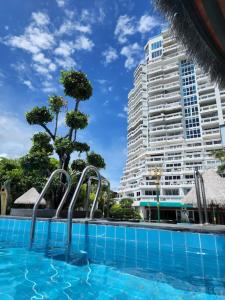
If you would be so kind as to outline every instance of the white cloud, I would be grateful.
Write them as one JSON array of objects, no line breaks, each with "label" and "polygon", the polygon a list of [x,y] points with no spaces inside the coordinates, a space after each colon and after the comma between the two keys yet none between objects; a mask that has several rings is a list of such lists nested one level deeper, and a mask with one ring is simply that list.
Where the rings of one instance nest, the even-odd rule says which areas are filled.
[{"label": "white cloud", "polygon": [[133,16],[123,15],[118,18],[116,26],[114,33],[118,40],[120,44],[126,43],[128,40],[128,36],[131,36],[137,33],[145,33],[151,31],[154,27],[159,26],[161,25],[160,21],[154,16],[151,16],[147,14],[145,14],[138,20]]},{"label": "white cloud", "polygon": [[103,79],[99,79],[96,81],[102,85],[105,85],[107,82],[107,80]]},{"label": "white cloud", "polygon": [[34,69],[37,73],[44,75],[48,75],[49,74],[49,70],[48,66],[45,66],[37,64],[34,64],[32,65]]},{"label": "white cloud", "polygon": [[126,105],[123,107],[123,111],[127,113],[128,111],[128,107]]},{"label": "white cloud", "polygon": [[25,80],[24,79],[23,84],[26,85],[29,89],[34,90],[34,88],[31,81],[29,80]]},{"label": "white cloud", "polygon": [[118,18],[116,27],[114,32],[120,43],[124,43],[127,42],[127,36],[135,34],[136,30],[135,23],[134,25],[135,19],[134,17],[130,17],[126,15],[123,15]]},{"label": "white cloud", "polygon": [[42,53],[41,52],[34,54],[32,57],[33,61],[35,61],[35,62],[43,65],[48,64],[52,63],[51,62],[51,60],[45,57],[46,56]]},{"label": "white cloud", "polygon": [[63,68],[66,69],[70,69],[76,66],[76,63],[73,58],[69,57],[64,57],[62,58],[55,58],[55,61],[58,66]]},{"label": "white cloud", "polygon": [[121,50],[120,54],[126,57],[125,64],[125,68],[130,69],[131,69],[136,66],[139,62],[141,58],[142,54],[142,48],[136,43],[125,46],[121,49]]},{"label": "white cloud", "polygon": [[116,49],[115,49],[111,47],[110,47],[101,54],[103,55],[105,59],[104,63],[107,65],[112,62],[116,60],[118,57],[118,55]]},{"label": "white cloud", "polygon": [[76,39],[74,44],[74,48],[78,50],[84,50],[91,51],[94,46],[94,44],[90,39],[83,35],[80,36]]},{"label": "white cloud", "polygon": [[60,42],[59,46],[54,50],[55,54],[60,56],[64,56],[66,57],[71,55],[74,51],[74,47],[73,43],[68,41],[69,42],[60,41]]},{"label": "white cloud", "polygon": [[99,10],[99,14],[98,21],[101,23],[103,23],[104,20],[106,15],[105,14],[105,13],[102,7],[100,7]]},{"label": "white cloud", "polygon": [[32,14],[32,18],[33,20],[29,26],[25,28],[24,34],[17,36],[7,36],[4,43],[14,48],[19,48],[24,50],[33,54],[35,54],[42,50],[46,50],[51,49],[55,42],[54,39],[54,35],[50,33],[47,29],[45,25],[49,23],[48,17],[47,15],[39,12],[40,13],[34,13]]},{"label": "white cloud", "polygon": [[89,24],[85,24],[85,25],[81,23],[75,22],[70,20],[66,20],[60,27],[58,31],[56,33],[57,35],[61,35],[65,34],[70,35],[75,31],[76,31],[84,33],[91,33],[91,26]]},{"label": "white cloud", "polygon": [[146,15],[148,14],[144,15],[140,18],[138,27],[138,31],[141,33],[145,33],[150,31],[155,27],[161,24],[159,22],[154,16]]},{"label": "white cloud", "polygon": [[30,140],[34,132],[33,128],[24,122],[20,120],[17,116],[1,110],[0,121],[0,138],[1,142],[0,149],[1,155],[3,154],[8,157],[17,157],[25,154],[29,149],[31,145],[31,141]]},{"label": "white cloud", "polygon": [[56,89],[52,82],[48,81],[44,81],[43,83],[42,81],[42,91],[46,93],[55,93],[56,91]]},{"label": "white cloud", "polygon": [[100,84],[100,89],[102,93],[107,93],[112,91],[113,87],[111,86],[109,81],[104,79],[99,79],[95,80]]},{"label": "white cloud", "polygon": [[127,118],[126,114],[122,113],[118,113],[117,116],[121,118]]},{"label": "white cloud", "polygon": [[32,15],[33,20],[35,21],[37,25],[43,26],[49,24],[50,21],[48,15],[44,13],[40,12],[33,12]]},{"label": "white cloud", "polygon": [[66,0],[56,0],[58,6],[60,7],[64,7],[66,2]]}]

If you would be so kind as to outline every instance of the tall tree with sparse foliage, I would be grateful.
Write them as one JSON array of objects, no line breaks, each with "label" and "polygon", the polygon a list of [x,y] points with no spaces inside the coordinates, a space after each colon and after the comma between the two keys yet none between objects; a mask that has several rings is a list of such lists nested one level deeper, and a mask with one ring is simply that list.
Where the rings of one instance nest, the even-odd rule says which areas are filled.
[{"label": "tall tree with sparse foliage", "polygon": [[[26,113],[26,120],[31,125],[38,125],[42,127],[45,132],[41,132],[33,136],[33,145],[26,159],[28,161],[30,156],[34,164],[34,153],[36,157],[47,157],[55,152],[59,158],[59,163],[61,168],[68,170],[70,163],[73,170],[79,172],[80,172],[89,164],[96,166],[98,168],[105,168],[105,163],[101,155],[97,154],[92,151],[90,153],[90,146],[86,143],[82,143],[77,140],[77,136],[78,130],[82,130],[86,128],[88,124],[88,115],[87,115],[79,110],[79,103],[89,100],[92,95],[92,86],[90,82],[87,78],[86,74],[73,70],[68,71],[62,71],[60,81],[64,88],[64,92],[65,96],[71,97],[75,108],[65,113],[65,126],[67,129],[67,133],[63,136],[58,134],[59,115],[62,113],[64,108],[68,108],[68,102],[61,96],[53,95],[48,98],[48,105],[40,107],[36,106],[30,111]],[[73,152],[82,153],[86,153],[86,159],[77,159],[71,163],[71,156]]]}]

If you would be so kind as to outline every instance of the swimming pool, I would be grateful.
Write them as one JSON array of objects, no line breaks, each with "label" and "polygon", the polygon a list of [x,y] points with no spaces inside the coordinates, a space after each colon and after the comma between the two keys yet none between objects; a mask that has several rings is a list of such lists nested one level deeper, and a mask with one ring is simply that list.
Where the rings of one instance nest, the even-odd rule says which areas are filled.
[{"label": "swimming pool", "polygon": [[27,299],[61,299],[119,299],[123,300],[134,299],[225,299],[225,235],[184,232],[135,227],[91,224],[73,223],[73,237],[70,255],[65,251],[66,233],[66,224],[62,222],[37,221],[35,240],[32,250],[28,249],[29,242],[30,220],[5,219],[1,217],[0,222],[0,300],[16,299],[20,300]]}]

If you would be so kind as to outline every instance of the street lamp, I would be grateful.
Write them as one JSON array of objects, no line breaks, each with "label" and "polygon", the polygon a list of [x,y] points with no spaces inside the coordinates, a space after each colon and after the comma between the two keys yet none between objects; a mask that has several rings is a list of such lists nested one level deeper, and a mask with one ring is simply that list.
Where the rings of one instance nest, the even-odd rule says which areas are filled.
[{"label": "street lamp", "polygon": [[160,222],[160,181],[162,174],[162,169],[159,167],[155,167],[151,170],[151,174],[154,178],[155,177],[156,190],[157,202],[157,217],[159,224]]}]

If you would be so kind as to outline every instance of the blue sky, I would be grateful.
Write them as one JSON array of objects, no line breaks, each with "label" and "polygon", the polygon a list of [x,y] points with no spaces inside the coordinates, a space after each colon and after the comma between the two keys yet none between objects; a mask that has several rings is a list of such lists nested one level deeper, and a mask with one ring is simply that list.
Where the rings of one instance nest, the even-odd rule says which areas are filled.
[{"label": "blue sky", "polygon": [[[85,0],[22,0],[8,0],[0,3],[0,85],[1,89],[0,98],[0,155],[11,157],[17,157],[26,153],[30,146],[30,139],[33,133],[39,131],[39,127],[31,127],[26,122],[24,116],[34,105],[41,106],[46,104],[47,97],[52,94],[64,95],[59,82],[60,71],[72,68],[84,71],[92,83],[94,92],[92,98],[81,105],[80,110],[90,115],[90,125],[78,135],[79,140],[89,143],[92,150],[101,154],[105,159],[107,166],[103,173],[110,179],[114,188],[118,187],[119,182],[125,162],[126,156],[127,112],[127,95],[133,83],[133,71],[144,55],[143,47],[149,38],[159,33],[163,22],[162,18],[154,11],[151,1],[143,0],[136,1],[126,0]],[[60,131],[63,131],[63,114],[60,119]],[[69,104],[73,104],[73,100],[68,98]]]}]

